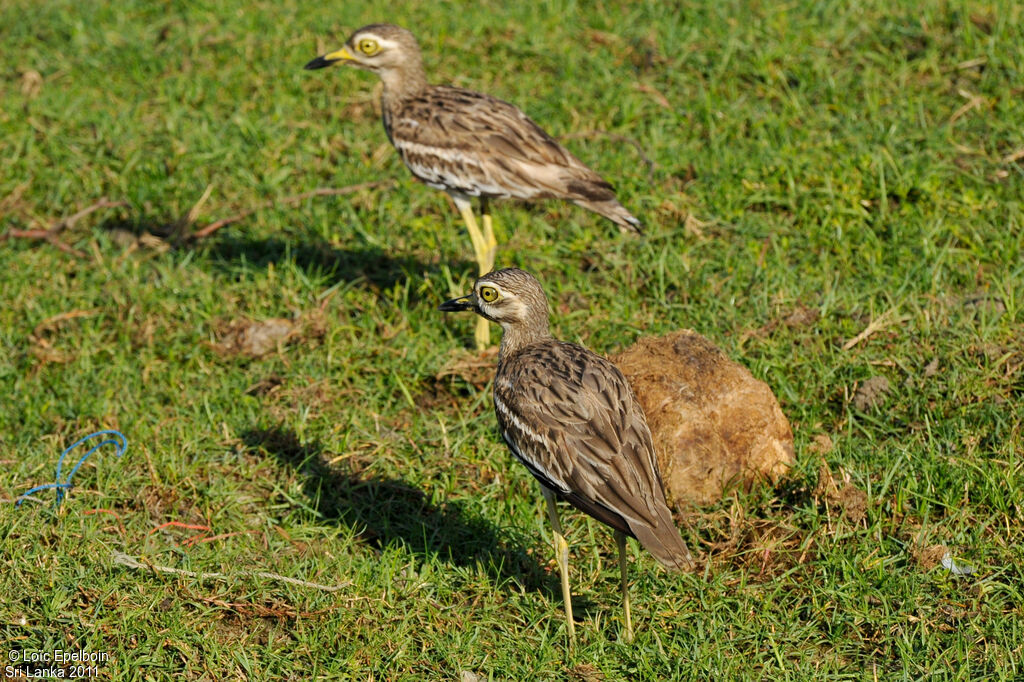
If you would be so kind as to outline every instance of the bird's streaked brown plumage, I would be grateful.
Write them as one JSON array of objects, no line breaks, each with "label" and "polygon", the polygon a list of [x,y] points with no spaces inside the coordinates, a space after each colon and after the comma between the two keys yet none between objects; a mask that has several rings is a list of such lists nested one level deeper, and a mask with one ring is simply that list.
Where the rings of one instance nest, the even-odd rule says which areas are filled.
[{"label": "bird's streaked brown plumage", "polygon": [[641,409],[623,376],[610,362],[580,346],[551,340],[534,343],[499,362],[494,388],[494,404],[500,428],[512,452],[544,486],[583,511],[616,530],[634,537],[666,567],[678,571],[687,568],[691,558],[676,528],[665,500],[649,431]]},{"label": "bird's streaked brown plumage", "polygon": [[[665,501],[651,436],[642,410],[627,381],[613,364],[583,347],[554,339],[549,332],[547,300],[536,278],[519,269],[503,269],[478,278],[472,294],[442,304],[441,310],[470,310],[501,325],[503,333],[493,392],[496,416],[503,436],[514,456],[537,478],[547,495],[563,499],[622,534],[634,537],[670,570],[685,570],[693,564],[691,554],[680,536]],[[551,504],[557,544],[560,530]],[[625,564],[622,556],[623,588],[625,598]],[[567,610],[572,606],[566,592]]]},{"label": "bird's streaked brown plumage", "polygon": [[513,105],[487,95],[455,87],[431,86],[416,96],[395,103],[392,109],[384,109],[384,125],[389,137],[411,172],[428,185],[452,193],[485,198],[513,198],[523,200],[554,199],[568,200],[608,218],[627,231],[637,231],[640,224],[616,199],[613,188]]}]

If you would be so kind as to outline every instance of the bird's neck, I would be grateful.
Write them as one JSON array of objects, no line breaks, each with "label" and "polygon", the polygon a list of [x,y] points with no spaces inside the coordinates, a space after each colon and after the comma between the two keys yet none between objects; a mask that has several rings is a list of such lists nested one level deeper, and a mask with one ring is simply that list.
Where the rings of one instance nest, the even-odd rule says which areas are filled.
[{"label": "bird's neck", "polygon": [[502,325],[503,333],[499,353],[499,363],[511,357],[526,347],[536,343],[552,339],[546,319],[530,325]]},{"label": "bird's neck", "polygon": [[421,94],[428,86],[424,70],[420,61],[404,65],[400,68],[391,69],[380,74],[384,86],[381,97],[383,109],[393,111],[401,106],[405,102]]}]

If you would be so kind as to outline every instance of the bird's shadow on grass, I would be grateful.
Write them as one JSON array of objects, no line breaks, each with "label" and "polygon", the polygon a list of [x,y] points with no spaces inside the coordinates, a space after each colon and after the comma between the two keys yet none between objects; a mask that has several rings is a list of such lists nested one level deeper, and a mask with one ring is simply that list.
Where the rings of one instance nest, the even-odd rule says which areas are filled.
[{"label": "bird's shadow on grass", "polygon": [[208,244],[200,244],[194,247],[204,250],[226,269],[233,270],[243,264],[262,269],[273,263],[278,264],[284,261],[291,261],[308,276],[323,278],[330,283],[363,281],[368,286],[377,291],[389,290],[399,283],[433,269],[438,269],[438,265],[424,262],[411,255],[390,253],[380,246],[362,245],[346,248],[339,248],[321,240],[290,242],[276,237],[254,238],[238,234],[220,235]]},{"label": "bird's shadow on grass", "polygon": [[[232,227],[200,241],[176,240],[171,236],[175,227],[172,221],[135,216],[127,218],[113,218],[99,224],[99,228],[108,232],[114,240],[122,241],[149,234],[167,239],[172,248],[179,251],[193,251],[207,256],[213,266],[229,273],[238,273],[247,269],[264,270],[270,265],[291,262],[308,277],[322,279],[330,286],[340,283],[362,282],[364,286],[376,292],[389,290],[408,279],[440,273],[443,266],[437,258],[420,258],[415,255],[389,251],[384,247],[366,244],[338,247],[312,235],[307,238],[258,237],[250,236],[243,229]],[[446,263],[454,271],[468,271],[476,267],[466,260]],[[415,299],[418,288],[411,287],[409,297]]]},{"label": "bird's shadow on grass", "polygon": [[541,592],[551,598],[560,593],[556,576],[545,573],[535,560],[514,539],[465,509],[458,501],[432,504],[423,490],[400,479],[382,477],[332,466],[325,459],[323,445],[317,441],[302,442],[293,431],[278,428],[248,430],[242,436],[248,447],[275,456],[283,466],[298,473],[304,478],[303,489],[311,508],[329,522],[354,528],[363,541],[378,549],[397,544],[419,557],[439,560],[460,566],[480,565],[499,584],[511,580],[528,590]]}]

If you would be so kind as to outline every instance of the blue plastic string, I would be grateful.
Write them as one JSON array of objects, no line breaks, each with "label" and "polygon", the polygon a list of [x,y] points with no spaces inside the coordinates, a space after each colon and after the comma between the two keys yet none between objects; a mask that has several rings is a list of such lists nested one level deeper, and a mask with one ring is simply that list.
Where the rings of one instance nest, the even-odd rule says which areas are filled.
[{"label": "blue plastic string", "polygon": [[[71,445],[61,455],[56,466],[56,482],[40,485],[32,488],[16,499],[16,506],[20,506],[27,497],[39,491],[53,488],[57,489],[57,507],[61,504],[65,495],[65,490],[69,491],[72,487],[71,479],[86,460],[97,450],[106,445],[116,445],[116,455],[119,459],[125,452],[127,448],[127,441],[124,435],[115,430],[104,430],[90,434]],[[84,454],[70,472],[65,480],[61,481],[61,476],[64,459],[71,452],[87,441],[102,436],[113,436],[117,438],[108,438],[95,445]]]}]

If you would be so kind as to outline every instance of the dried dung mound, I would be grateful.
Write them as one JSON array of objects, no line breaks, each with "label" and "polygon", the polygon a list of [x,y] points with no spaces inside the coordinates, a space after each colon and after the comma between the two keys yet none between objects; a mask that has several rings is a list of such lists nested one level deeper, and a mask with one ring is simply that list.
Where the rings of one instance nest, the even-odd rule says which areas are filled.
[{"label": "dried dung mound", "polygon": [[669,505],[706,504],[720,498],[725,487],[735,481],[748,485],[766,477],[773,481],[788,471],[794,460],[793,436],[790,426],[770,388],[728,357],[706,338],[690,330],[684,330],[661,337],[645,337],[610,360],[619,367],[631,384],[644,410],[650,426]]}]

